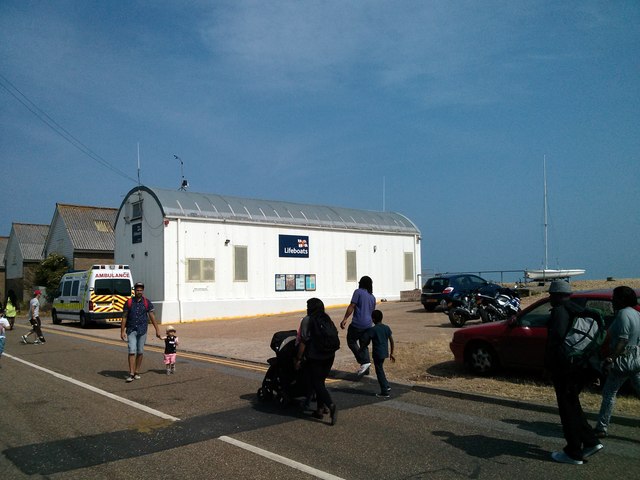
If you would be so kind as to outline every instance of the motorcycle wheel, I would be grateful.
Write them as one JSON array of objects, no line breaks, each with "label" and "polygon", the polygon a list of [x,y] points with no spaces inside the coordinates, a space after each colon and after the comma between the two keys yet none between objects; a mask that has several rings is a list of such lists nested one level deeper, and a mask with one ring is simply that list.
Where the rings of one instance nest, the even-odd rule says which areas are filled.
[{"label": "motorcycle wheel", "polygon": [[487,311],[488,310],[483,309],[479,309],[479,315],[481,319],[482,323],[488,323],[498,321],[500,318],[495,313]]},{"label": "motorcycle wheel", "polygon": [[459,308],[455,308],[448,311],[448,316],[450,321],[453,326],[458,328],[464,326],[465,322],[469,319],[467,312]]}]

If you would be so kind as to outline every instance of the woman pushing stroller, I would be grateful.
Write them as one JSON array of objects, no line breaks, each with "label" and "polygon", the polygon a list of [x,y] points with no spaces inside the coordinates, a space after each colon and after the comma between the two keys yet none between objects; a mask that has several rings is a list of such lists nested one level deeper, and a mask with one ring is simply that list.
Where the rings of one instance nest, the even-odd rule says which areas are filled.
[{"label": "woman pushing stroller", "polygon": [[307,378],[311,390],[316,393],[317,407],[313,414],[314,418],[322,419],[326,408],[328,408],[332,426],[337,422],[337,412],[336,407],[325,385],[325,381],[331,370],[335,356],[335,351],[339,349],[340,344],[337,330],[331,319],[325,312],[323,301],[317,298],[312,298],[307,301],[307,315],[303,319],[300,326],[300,339],[294,363],[296,370],[300,370],[303,358],[305,359]]}]

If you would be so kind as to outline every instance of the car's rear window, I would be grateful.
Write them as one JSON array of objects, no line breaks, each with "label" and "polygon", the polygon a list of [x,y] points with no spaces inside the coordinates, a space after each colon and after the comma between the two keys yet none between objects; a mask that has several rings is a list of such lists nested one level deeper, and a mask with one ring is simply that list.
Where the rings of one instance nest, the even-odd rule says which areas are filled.
[{"label": "car's rear window", "polygon": [[440,287],[444,288],[448,286],[449,282],[449,279],[445,278],[433,278],[428,280],[427,285],[431,287]]}]

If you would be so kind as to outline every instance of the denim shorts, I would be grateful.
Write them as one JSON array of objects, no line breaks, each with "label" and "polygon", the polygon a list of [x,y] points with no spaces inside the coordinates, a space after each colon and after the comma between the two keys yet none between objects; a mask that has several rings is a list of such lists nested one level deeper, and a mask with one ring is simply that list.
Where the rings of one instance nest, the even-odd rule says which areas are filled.
[{"label": "denim shorts", "polygon": [[142,355],[144,352],[144,346],[146,341],[147,335],[146,333],[141,335],[136,331],[132,331],[129,333],[127,333],[128,348],[128,352],[131,356],[135,354]]}]

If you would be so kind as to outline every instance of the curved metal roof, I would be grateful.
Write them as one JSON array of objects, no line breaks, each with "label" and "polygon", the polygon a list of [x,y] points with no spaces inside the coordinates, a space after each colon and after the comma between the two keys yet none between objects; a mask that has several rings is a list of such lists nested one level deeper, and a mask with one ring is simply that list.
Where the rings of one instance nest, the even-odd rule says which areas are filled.
[{"label": "curved metal roof", "polygon": [[335,229],[420,234],[416,225],[404,215],[393,212],[380,212],[325,206],[302,204],[279,201],[250,199],[223,195],[171,190],[141,186],[133,189],[126,195],[120,210],[130,196],[140,190],[148,193],[157,200],[165,218],[201,218],[244,223],[315,227]]}]

